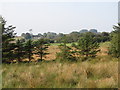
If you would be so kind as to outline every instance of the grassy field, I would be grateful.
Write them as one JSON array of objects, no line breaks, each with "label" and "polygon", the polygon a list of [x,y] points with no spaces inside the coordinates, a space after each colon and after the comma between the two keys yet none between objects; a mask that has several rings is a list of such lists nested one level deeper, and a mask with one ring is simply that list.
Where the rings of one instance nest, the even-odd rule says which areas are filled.
[{"label": "grassy field", "polygon": [[[107,55],[107,50],[109,43],[110,42],[106,42],[101,44],[101,51],[96,58],[92,59],[89,61],[79,62],[81,61],[75,62],[59,62],[58,60],[54,61],[45,61],[38,63],[34,62],[30,63],[25,63],[3,64],[2,67],[2,75],[3,79],[2,84],[3,88],[117,88],[118,86],[118,59]],[[54,45],[50,47],[53,49],[53,48],[57,48],[50,52],[53,53],[56,50],[58,50],[58,46]],[[49,57],[53,57],[51,53],[51,56]]]},{"label": "grassy field", "polygon": [[[59,43],[53,43],[49,45],[53,46],[57,46],[61,44]],[[71,43],[67,43],[67,46],[71,46]]]}]

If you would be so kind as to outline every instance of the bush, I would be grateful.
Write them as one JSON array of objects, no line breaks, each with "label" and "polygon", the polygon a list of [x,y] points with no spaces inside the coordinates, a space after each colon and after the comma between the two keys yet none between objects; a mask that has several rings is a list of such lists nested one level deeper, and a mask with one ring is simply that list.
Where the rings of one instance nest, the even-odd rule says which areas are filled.
[{"label": "bush", "polygon": [[120,58],[120,37],[119,39],[120,35],[120,23],[118,23],[118,26],[115,26],[113,27],[115,31],[113,31],[111,37],[112,37],[111,44],[109,51],[109,54],[113,56],[118,58],[119,56]]}]

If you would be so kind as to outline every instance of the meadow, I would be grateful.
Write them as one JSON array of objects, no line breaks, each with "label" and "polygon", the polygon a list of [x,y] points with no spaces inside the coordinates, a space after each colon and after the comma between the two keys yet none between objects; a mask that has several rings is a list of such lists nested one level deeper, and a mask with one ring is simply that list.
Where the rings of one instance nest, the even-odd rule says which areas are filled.
[{"label": "meadow", "polygon": [[56,46],[59,44],[51,45],[51,47],[49,49],[50,53],[52,53],[48,56],[46,57],[50,58],[51,56],[51,60],[46,60],[42,62],[23,63],[19,63],[3,64],[2,67],[2,87],[5,88],[117,88],[118,86],[118,59],[110,56],[107,53],[109,45],[109,42],[104,42],[106,43],[101,43],[100,46],[101,52],[99,52],[96,58],[90,59],[86,61],[82,62],[79,59],[78,62],[71,62],[65,61],[67,62],[61,62],[58,60],[54,60],[55,58],[55,53],[59,51],[58,47]]}]

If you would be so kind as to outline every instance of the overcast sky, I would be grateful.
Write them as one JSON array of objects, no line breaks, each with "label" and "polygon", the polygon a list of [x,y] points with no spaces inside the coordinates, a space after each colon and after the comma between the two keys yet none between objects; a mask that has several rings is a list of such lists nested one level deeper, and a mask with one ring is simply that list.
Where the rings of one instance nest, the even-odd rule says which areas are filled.
[{"label": "overcast sky", "polygon": [[16,30],[15,30],[18,34],[19,35],[24,32],[28,32],[30,30],[28,29],[33,29],[33,34],[48,32],[65,33],[69,33],[73,31],[79,31],[82,29],[96,29],[100,32],[106,31],[107,32],[111,32],[112,30],[113,25],[115,25],[118,21],[118,3],[116,2],[5,2],[3,3],[2,4],[2,12],[0,12],[0,16],[1,15],[7,20],[7,24],[16,26]]}]

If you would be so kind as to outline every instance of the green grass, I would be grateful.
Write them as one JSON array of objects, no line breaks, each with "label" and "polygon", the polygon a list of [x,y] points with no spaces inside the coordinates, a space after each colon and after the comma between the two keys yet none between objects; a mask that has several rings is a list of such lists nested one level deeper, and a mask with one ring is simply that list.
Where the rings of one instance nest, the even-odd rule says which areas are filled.
[{"label": "green grass", "polygon": [[102,47],[106,47],[105,48],[110,46],[110,42],[102,42],[104,43],[100,43],[101,48]]},{"label": "green grass", "polygon": [[[104,42],[99,44],[101,45],[99,46],[104,47],[109,47],[110,46],[110,42]],[[51,43],[50,45],[53,46],[57,46],[61,44],[59,43]],[[72,43],[67,43],[68,46],[71,46]],[[77,44],[77,42],[74,43]]]},{"label": "green grass", "polygon": [[61,44],[59,43],[52,43],[49,45],[53,46],[57,46]]},{"label": "green grass", "polygon": [[[53,46],[57,46],[61,44],[59,43],[52,43],[49,45]],[[72,43],[67,43],[67,46],[71,46]],[[76,45],[76,42],[75,43]]]}]

